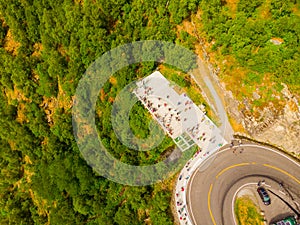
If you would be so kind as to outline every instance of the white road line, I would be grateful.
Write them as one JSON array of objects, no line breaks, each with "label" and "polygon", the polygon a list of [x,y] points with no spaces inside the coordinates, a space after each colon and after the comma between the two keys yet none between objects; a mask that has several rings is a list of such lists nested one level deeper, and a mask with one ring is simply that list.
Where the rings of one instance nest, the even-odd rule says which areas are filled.
[{"label": "white road line", "polygon": [[280,193],[284,195],[286,195],[286,193],[280,190],[279,191]]},{"label": "white road line", "polygon": [[237,225],[237,224],[234,211],[234,202],[237,194],[240,190],[246,186],[255,185],[257,185],[257,183],[247,183],[243,185],[237,189],[237,190],[234,194],[233,198],[232,199],[232,214],[233,220],[235,225]]},{"label": "white road line", "polygon": [[[252,144],[241,144],[241,146],[246,147],[256,147],[263,148],[263,149],[271,151],[280,155],[292,162],[299,167],[300,167],[300,164],[298,163],[294,160],[287,156],[287,152],[286,154],[282,153],[278,150],[275,150],[271,148],[265,146]],[[217,154],[225,151],[229,149],[228,148],[223,150],[222,150],[217,153]]]},{"label": "white road line", "polygon": [[[195,219],[194,215],[192,211],[192,206],[190,205],[191,201],[191,191],[187,191],[189,190],[186,191],[190,194],[188,196],[190,211],[191,211],[190,214],[192,217],[192,221],[195,221]],[[190,180],[190,184],[194,183],[193,182],[194,176],[195,178],[196,170],[192,175],[191,179]]]},{"label": "white road line", "polygon": [[[200,165],[204,163],[214,157],[224,152],[230,150],[231,152],[232,148],[228,147],[224,149],[213,153],[206,157],[203,157],[203,156],[193,163],[193,165],[190,171],[189,170],[189,174],[191,174],[190,180],[187,183],[186,181],[186,186],[188,186],[188,183],[192,184],[196,173],[199,171],[200,167]],[[287,159],[293,163],[297,166],[300,167],[300,164],[286,155],[288,153],[282,153],[278,150],[275,150],[269,147],[264,146],[257,144],[241,144],[240,147],[252,147],[261,148],[270,151],[279,155]],[[185,193],[189,193],[188,199],[189,205],[191,202],[191,193],[190,189],[192,185],[190,185],[189,188],[189,190],[186,189]],[[195,218],[193,214],[191,205],[188,206],[190,206],[190,213],[187,214],[192,216],[192,220],[189,221],[195,221]],[[235,220],[235,216],[234,219],[235,225],[237,225]],[[248,185],[253,183],[249,183],[245,185]],[[186,198],[188,196],[184,195],[185,197]],[[196,164],[198,166],[195,168]],[[189,211],[187,207],[187,212]],[[186,203],[186,199],[185,199],[184,200]],[[234,213],[233,211],[233,215],[234,217]],[[236,147],[238,146],[233,146]],[[184,168],[183,171],[185,168],[184,166]],[[270,185],[265,185],[268,186]]]}]

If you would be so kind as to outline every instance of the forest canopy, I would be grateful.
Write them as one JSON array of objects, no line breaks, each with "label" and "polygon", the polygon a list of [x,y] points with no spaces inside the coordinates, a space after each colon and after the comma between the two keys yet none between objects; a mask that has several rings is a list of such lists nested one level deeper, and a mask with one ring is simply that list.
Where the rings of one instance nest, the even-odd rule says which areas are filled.
[{"label": "forest canopy", "polygon": [[[73,136],[71,111],[76,88],[80,79],[90,64],[100,56],[109,50],[123,44],[141,40],[179,41],[193,48],[194,40],[185,36],[179,37],[175,27],[197,10],[198,0],[177,2],[164,0],[140,1],[73,0],[13,0],[9,2],[1,0],[0,5],[0,55],[1,59],[0,70],[1,97],[0,116],[1,129],[0,134],[1,151],[0,158],[1,171],[0,224],[141,224],[149,222],[155,224],[174,224],[170,208],[172,179],[149,187],[130,187],[114,183],[94,173],[81,156]],[[149,153],[133,151],[122,145],[113,132],[110,119],[111,104],[119,91],[131,81],[149,74],[158,66],[155,62],[129,66],[115,75],[110,81],[106,83],[97,103],[97,126],[101,137],[114,156],[129,164],[149,164],[157,162],[174,147],[174,143],[167,137],[159,147]],[[132,110],[130,124],[133,131],[143,137],[147,136],[149,132],[145,118],[151,119],[145,110],[141,105],[136,105]]]},{"label": "forest canopy", "polygon": [[[291,0],[284,1],[280,0],[238,0],[234,6],[223,0],[129,0],[0,0],[0,141],[0,224],[83,224],[94,225],[98,224],[113,225],[157,224],[165,225],[174,223],[170,207],[174,177],[160,183],[143,187],[131,187],[115,183],[95,173],[82,157],[73,136],[72,121],[72,106],[77,85],[83,74],[93,61],[109,50],[123,44],[141,40],[161,40],[179,44],[194,51],[199,41],[187,32],[177,28],[185,21],[189,21],[192,15],[200,11],[203,28],[203,35],[209,43],[214,42],[212,50],[234,57],[239,64],[252,72],[247,78],[248,83],[259,82],[264,74],[270,73],[276,82],[285,82],[294,92],[299,94],[299,76],[300,72],[299,47],[300,22],[299,3]],[[119,91],[132,81],[150,74],[160,65],[154,61],[129,66],[113,75],[100,92],[96,110],[97,127],[104,144],[115,157],[129,164],[138,165],[158,162],[175,147],[170,138],[165,137],[161,145],[150,152],[142,152],[132,151],[121,143],[113,132],[110,117],[112,104]],[[149,135],[148,125],[151,118],[147,111],[140,104],[136,104],[130,113],[130,125],[134,134],[143,138]],[[178,85],[183,86],[196,97],[198,92],[191,88],[184,76],[174,72],[170,76]],[[269,41],[273,38],[278,38],[280,45],[275,45]]]}]

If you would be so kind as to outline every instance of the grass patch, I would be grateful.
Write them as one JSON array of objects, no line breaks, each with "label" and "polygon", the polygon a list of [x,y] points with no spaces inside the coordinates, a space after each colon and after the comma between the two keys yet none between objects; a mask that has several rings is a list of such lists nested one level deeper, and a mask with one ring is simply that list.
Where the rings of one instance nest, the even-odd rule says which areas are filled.
[{"label": "grass patch", "polygon": [[239,225],[261,225],[265,224],[263,222],[264,219],[262,215],[260,215],[258,207],[257,207],[249,197],[240,197],[242,198],[238,198],[235,203],[235,214],[237,221]]}]

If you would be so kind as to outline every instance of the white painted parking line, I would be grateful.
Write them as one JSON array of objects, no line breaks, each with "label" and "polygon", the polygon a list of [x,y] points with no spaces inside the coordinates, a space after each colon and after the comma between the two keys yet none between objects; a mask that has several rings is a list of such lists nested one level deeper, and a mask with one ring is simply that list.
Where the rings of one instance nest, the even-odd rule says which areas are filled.
[{"label": "white painted parking line", "polygon": [[280,190],[279,191],[280,193],[284,195],[286,195],[286,193]]}]

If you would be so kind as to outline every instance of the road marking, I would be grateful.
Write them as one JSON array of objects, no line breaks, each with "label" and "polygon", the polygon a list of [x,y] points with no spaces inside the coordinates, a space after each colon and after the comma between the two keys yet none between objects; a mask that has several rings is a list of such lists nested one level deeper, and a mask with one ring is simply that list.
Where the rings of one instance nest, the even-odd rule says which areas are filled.
[{"label": "road marking", "polygon": [[294,180],[299,184],[300,184],[300,180],[299,180],[295,177],[289,173],[284,170],[281,169],[277,167],[267,164],[262,164],[265,166],[276,170],[288,176]]},{"label": "road marking", "polygon": [[213,184],[211,184],[210,187],[208,195],[208,207],[211,219],[213,223],[213,225],[217,225],[216,224],[214,217],[212,213],[210,202],[211,195]]},{"label": "road marking", "polygon": [[280,193],[284,195],[286,195],[286,193],[282,192],[284,191],[279,190]]},{"label": "road marking", "polygon": [[197,170],[196,169],[193,173],[191,178],[189,182],[190,182],[191,185],[188,185],[187,183],[187,192],[185,193],[188,193],[189,203],[191,204],[187,205],[187,209],[188,211],[190,207],[190,213],[188,214],[192,216],[192,222],[196,221],[192,210],[191,201],[192,203],[191,198],[191,191],[188,189],[191,188],[194,178],[196,174]]},{"label": "road marking", "polygon": [[220,176],[225,172],[233,168],[243,166],[250,165],[250,163],[239,163],[241,164],[236,164],[228,167],[224,169],[220,172],[217,174],[216,178],[217,180],[219,176]]},{"label": "road marking", "polygon": [[[232,148],[226,147],[228,148],[225,148],[216,152],[203,160],[201,157],[201,161],[203,161],[199,164],[197,168],[189,172],[193,172],[192,174],[192,178],[187,182],[191,184],[187,187],[189,187],[186,193],[188,193],[188,197],[191,203],[191,193],[190,189],[192,188],[193,181],[196,174],[200,169],[201,165],[208,161],[209,160],[214,157],[216,157],[224,152],[228,151],[232,151]],[[274,153],[283,157],[291,162],[295,165],[299,167],[300,167],[300,164],[293,159],[288,156],[287,157],[287,153],[283,153],[277,150],[275,150],[269,147],[260,145],[258,144],[241,144],[242,147],[249,147],[254,148],[254,147],[263,149]],[[195,221],[195,218],[191,208],[191,210],[192,220]],[[234,220],[234,221],[236,225],[235,217]],[[257,164],[253,162],[252,162],[252,164]],[[296,181],[299,183],[299,180]],[[196,162],[194,165],[197,164]],[[296,204],[298,204],[300,205],[299,203]]]},{"label": "road marking", "polygon": [[232,200],[232,214],[233,220],[235,225],[237,225],[237,222],[236,221],[234,209],[235,209],[235,203],[234,205],[236,197],[236,196],[239,191],[246,186],[253,185],[257,185],[257,183],[247,183],[243,185],[238,188],[234,194]]}]

